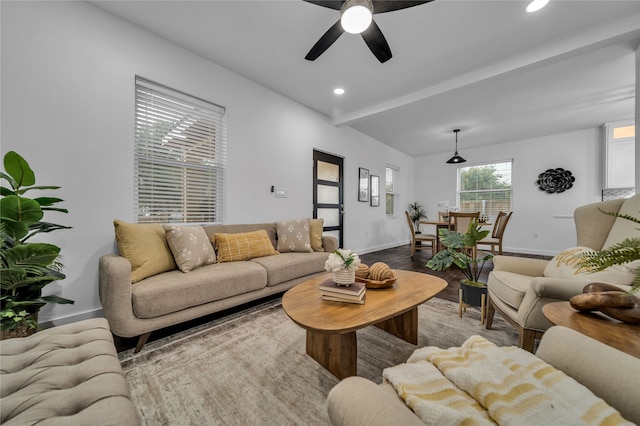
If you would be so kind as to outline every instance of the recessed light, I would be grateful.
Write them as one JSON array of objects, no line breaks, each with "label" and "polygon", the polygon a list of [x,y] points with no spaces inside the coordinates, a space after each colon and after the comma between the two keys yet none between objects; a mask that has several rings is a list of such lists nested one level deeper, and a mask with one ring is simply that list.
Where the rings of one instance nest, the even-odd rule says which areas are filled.
[{"label": "recessed light", "polygon": [[344,89],[340,88],[336,88],[335,90],[334,88],[334,94],[339,95],[341,95],[345,93]]},{"label": "recessed light", "polygon": [[527,6],[526,11],[529,12],[535,12],[541,9],[547,5],[549,1],[550,0],[534,0]]}]

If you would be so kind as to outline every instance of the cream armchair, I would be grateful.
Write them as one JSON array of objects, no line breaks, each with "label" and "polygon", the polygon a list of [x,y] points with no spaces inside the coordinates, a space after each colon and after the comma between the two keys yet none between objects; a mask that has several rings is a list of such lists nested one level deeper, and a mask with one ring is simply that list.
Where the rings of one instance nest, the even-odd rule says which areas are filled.
[{"label": "cream armchair", "polygon": [[[549,262],[544,260],[520,257],[498,256],[493,257],[494,268],[489,275],[488,284],[488,308],[486,328],[490,330],[495,310],[519,331],[519,346],[524,349],[533,352],[535,340],[541,338],[543,333],[552,325],[542,313],[542,307],[547,303],[566,301],[574,295],[581,294],[586,282],[582,279],[560,278],[545,277],[545,270]],[[620,199],[591,204],[577,208],[574,213],[574,217],[577,233],[577,246],[582,246],[597,250],[607,247],[633,235],[640,236],[633,222],[601,213],[599,209],[609,212],[619,212],[637,216],[640,209],[640,194],[628,199]]]}]

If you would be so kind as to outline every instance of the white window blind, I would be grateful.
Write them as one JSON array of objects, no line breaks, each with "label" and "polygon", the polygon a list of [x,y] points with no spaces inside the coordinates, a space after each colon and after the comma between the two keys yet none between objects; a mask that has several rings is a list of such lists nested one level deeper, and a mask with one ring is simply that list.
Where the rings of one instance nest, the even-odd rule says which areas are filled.
[{"label": "white window blind", "polygon": [[511,183],[512,169],[512,160],[504,161],[481,165],[459,167],[459,182],[458,199],[460,211],[465,212],[473,212],[477,211],[494,219],[500,211],[508,212],[512,210],[512,187]]},{"label": "white window blind", "polygon": [[223,213],[226,161],[226,132],[224,108],[149,81],[136,77],[135,142],[134,160],[135,164],[135,215],[139,222],[195,222],[202,223],[223,222]]}]

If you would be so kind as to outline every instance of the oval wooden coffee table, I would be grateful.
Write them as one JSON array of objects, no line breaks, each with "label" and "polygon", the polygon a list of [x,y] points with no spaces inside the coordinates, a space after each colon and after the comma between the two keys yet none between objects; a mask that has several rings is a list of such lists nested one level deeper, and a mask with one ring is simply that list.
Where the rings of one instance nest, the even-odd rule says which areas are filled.
[{"label": "oval wooden coffee table", "polygon": [[339,379],[357,375],[357,348],[356,331],[372,324],[415,345],[418,338],[418,306],[433,297],[447,286],[447,282],[440,278],[431,275],[409,271],[396,270],[397,280],[392,287],[385,289],[366,289],[365,303],[361,305],[341,302],[323,301],[319,290],[319,284],[331,276],[330,274],[320,276],[297,285],[285,293],[282,300],[283,309],[295,323],[306,330],[306,352]]}]

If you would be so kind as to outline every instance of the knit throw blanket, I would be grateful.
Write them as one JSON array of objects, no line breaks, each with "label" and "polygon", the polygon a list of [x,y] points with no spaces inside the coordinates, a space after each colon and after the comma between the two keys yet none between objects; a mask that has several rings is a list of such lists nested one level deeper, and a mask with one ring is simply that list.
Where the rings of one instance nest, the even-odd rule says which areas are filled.
[{"label": "knit throw blanket", "polygon": [[441,425],[479,425],[492,424],[520,426],[525,425],[631,425],[618,412],[573,379],[526,351],[515,347],[498,347],[480,336],[472,336],[462,346],[445,350],[435,347],[427,347],[416,350],[405,364],[385,369],[383,373],[384,379],[393,385],[399,395],[425,424]]}]

